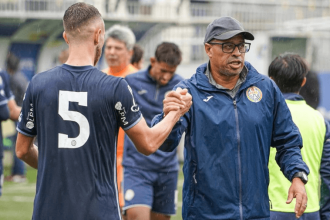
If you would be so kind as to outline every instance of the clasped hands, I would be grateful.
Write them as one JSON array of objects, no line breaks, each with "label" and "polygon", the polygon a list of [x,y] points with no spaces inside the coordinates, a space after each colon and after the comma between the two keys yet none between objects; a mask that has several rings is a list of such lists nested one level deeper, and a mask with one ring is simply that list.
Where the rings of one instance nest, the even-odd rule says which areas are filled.
[{"label": "clasped hands", "polygon": [[192,104],[192,96],[189,94],[187,89],[183,89],[179,87],[175,90],[177,91],[172,91],[168,93],[163,101],[163,108],[164,116],[168,114],[171,111],[178,111],[180,114],[180,116],[183,116],[190,108]]}]

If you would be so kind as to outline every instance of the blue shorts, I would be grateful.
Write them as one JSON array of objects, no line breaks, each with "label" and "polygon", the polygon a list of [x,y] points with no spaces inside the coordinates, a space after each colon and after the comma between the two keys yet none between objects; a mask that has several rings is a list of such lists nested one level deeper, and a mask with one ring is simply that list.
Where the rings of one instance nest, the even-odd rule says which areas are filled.
[{"label": "blue shorts", "polygon": [[273,220],[320,220],[320,215],[319,211],[310,213],[304,213],[301,217],[297,219],[295,216],[295,213],[289,213],[281,212],[271,211],[270,214],[270,219]]},{"label": "blue shorts", "polygon": [[148,207],[154,212],[166,215],[176,215],[177,193],[177,189],[178,171],[170,172],[157,172],[131,168],[126,167],[124,170],[124,180],[123,180],[125,204],[123,208],[123,211],[133,207],[143,206]]}]

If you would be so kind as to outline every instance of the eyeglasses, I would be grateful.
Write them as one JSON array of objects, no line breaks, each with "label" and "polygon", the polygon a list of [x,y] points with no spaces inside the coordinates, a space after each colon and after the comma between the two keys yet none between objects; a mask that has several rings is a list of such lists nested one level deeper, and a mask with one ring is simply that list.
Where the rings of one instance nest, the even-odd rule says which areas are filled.
[{"label": "eyeglasses", "polygon": [[224,43],[213,42],[209,42],[210,45],[215,44],[222,45],[222,51],[225,53],[232,53],[235,49],[237,47],[240,53],[245,53],[249,51],[250,49],[250,47],[251,43],[244,43],[236,44],[228,42]]}]

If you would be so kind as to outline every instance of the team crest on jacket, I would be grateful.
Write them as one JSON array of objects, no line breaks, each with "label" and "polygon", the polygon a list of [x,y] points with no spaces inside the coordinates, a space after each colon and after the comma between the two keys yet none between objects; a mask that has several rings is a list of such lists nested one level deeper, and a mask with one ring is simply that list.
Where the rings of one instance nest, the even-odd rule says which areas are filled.
[{"label": "team crest on jacket", "polygon": [[258,87],[254,86],[253,86],[249,88],[248,88],[246,92],[246,95],[248,99],[252,102],[256,102],[255,103],[259,102],[262,98],[262,92]]}]

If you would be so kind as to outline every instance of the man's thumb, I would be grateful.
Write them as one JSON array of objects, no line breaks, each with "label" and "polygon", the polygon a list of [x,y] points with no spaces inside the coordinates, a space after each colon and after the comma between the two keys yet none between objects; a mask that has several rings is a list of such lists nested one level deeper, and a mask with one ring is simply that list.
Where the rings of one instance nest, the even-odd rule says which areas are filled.
[{"label": "man's thumb", "polygon": [[289,204],[292,202],[293,198],[293,193],[291,192],[289,192],[288,197],[286,203]]},{"label": "man's thumb", "polygon": [[185,89],[183,89],[180,91],[179,91],[181,95],[185,95],[189,92],[188,91],[185,87]]}]

